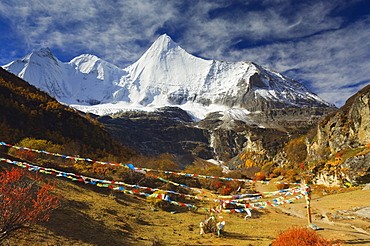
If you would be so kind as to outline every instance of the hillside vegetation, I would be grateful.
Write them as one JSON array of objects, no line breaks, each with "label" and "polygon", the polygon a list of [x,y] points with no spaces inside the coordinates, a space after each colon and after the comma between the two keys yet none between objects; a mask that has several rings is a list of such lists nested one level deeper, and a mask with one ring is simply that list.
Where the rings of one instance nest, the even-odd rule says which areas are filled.
[{"label": "hillside vegetation", "polygon": [[68,154],[75,155],[88,155],[92,158],[96,158],[103,159],[113,155],[124,161],[137,154],[133,150],[125,147],[111,138],[102,125],[90,118],[89,115],[83,115],[72,109],[67,106],[61,104],[46,93],[39,90],[25,81],[10,73],[1,68],[0,69],[0,141],[12,144],[18,143],[25,138],[33,138],[46,140],[63,148],[58,151]]}]

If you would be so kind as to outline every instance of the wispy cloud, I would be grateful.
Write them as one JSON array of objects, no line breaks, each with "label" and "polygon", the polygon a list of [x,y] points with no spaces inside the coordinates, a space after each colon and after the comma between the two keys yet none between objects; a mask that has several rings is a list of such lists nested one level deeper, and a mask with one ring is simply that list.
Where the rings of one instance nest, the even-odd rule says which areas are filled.
[{"label": "wispy cloud", "polygon": [[147,45],[153,41],[153,37],[157,29],[161,27],[174,13],[171,9],[165,2],[127,1],[111,1],[110,3],[106,1],[93,1],[89,0],[73,1],[66,0],[62,1],[32,0],[27,1],[13,0],[6,3],[0,3],[0,14],[10,20],[13,27],[22,37],[23,45],[32,50],[43,46],[47,46],[53,49],[59,49],[74,55],[80,51],[85,52],[91,52],[97,54],[110,61],[119,63],[131,61],[137,59],[141,54],[145,48],[140,41],[145,39]]},{"label": "wispy cloud", "polygon": [[0,2],[0,21],[5,20],[7,24],[7,31],[14,42],[7,51],[0,48],[1,54],[7,53],[7,58],[1,57],[0,61],[12,59],[22,50],[26,52],[42,47],[49,47],[56,53],[57,57],[65,61],[83,53],[91,53],[122,67],[137,60],[159,35],[166,32],[187,51],[204,58],[231,61],[249,60],[283,73],[303,83],[326,100],[341,105],[349,97],[370,81],[368,71],[370,60],[370,17],[363,11],[363,16],[350,23],[348,13],[358,6],[364,6],[365,0],[339,1],[314,0],[310,1],[282,0],[220,1],[207,0],[199,1],[190,0],[178,1],[159,0],[155,1],[143,0],[138,1],[72,0],[51,1],[45,0],[9,0]]},{"label": "wispy cloud", "polygon": [[366,19],[349,25],[342,29],[333,30],[322,34],[318,34],[295,42],[290,42],[274,44],[247,50],[249,58],[254,61],[281,72],[302,82],[312,90],[325,99],[338,105],[342,105],[346,99],[370,82],[370,75],[368,71],[370,67],[370,45],[369,41],[370,33],[370,19]]}]

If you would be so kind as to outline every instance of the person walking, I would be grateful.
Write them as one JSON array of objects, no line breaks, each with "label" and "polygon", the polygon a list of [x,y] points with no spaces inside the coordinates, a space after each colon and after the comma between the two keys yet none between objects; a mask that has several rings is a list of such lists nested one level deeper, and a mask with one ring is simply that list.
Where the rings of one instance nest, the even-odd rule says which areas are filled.
[{"label": "person walking", "polygon": [[217,231],[217,235],[220,236],[221,236],[222,232],[222,229],[223,231],[225,225],[225,221],[220,221],[222,222],[218,222],[216,225]]},{"label": "person walking", "polygon": [[202,235],[206,234],[204,230],[205,225],[204,222],[200,222],[200,226],[199,224],[200,230],[200,235]]}]

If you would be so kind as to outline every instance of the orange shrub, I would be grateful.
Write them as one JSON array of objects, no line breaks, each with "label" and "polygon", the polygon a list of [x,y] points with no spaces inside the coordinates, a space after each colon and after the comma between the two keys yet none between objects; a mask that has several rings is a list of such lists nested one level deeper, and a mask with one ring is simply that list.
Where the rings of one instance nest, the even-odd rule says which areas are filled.
[{"label": "orange shrub", "polygon": [[97,163],[93,163],[91,171],[94,173],[101,175],[106,176],[110,173],[111,173],[112,169],[111,171],[111,166],[104,164]]},{"label": "orange shrub", "polygon": [[260,181],[265,180],[266,180],[266,175],[264,174],[260,174],[256,176],[256,180]]},{"label": "orange shrub", "polygon": [[287,189],[291,186],[288,184],[284,183],[280,183],[276,185],[277,189],[280,190]]},{"label": "orange shrub", "polygon": [[211,184],[211,185],[217,188],[221,188],[223,185],[223,183],[219,181],[216,181]]},{"label": "orange shrub", "polygon": [[42,181],[40,177],[36,174],[34,175],[23,169],[13,168],[9,170],[0,171],[0,233],[0,245],[7,245],[7,239],[16,233],[15,232],[21,229],[25,229],[39,222],[48,220],[50,216],[51,211],[58,207],[60,196],[54,195],[52,192],[55,187],[54,184],[48,183],[42,184],[38,187],[36,187],[36,181]]},{"label": "orange shrub", "polygon": [[335,156],[336,158],[343,157],[344,153],[345,155],[346,150],[342,150],[338,152],[337,152]]},{"label": "orange shrub", "polygon": [[300,177],[297,172],[298,171],[292,170],[286,170],[288,171],[283,171],[281,175],[283,175],[288,181],[289,182],[294,182],[292,183],[298,182]]},{"label": "orange shrub", "polygon": [[232,189],[230,188],[221,188],[220,191],[221,195],[230,195],[232,191]]},{"label": "orange shrub", "polygon": [[274,173],[271,173],[269,176],[269,178],[273,179],[271,178],[276,178],[278,176]]},{"label": "orange shrub", "polygon": [[285,177],[287,175],[288,171],[284,170],[285,171],[281,171],[280,174],[281,176]]},{"label": "orange shrub", "polygon": [[24,159],[28,161],[33,161],[36,156],[37,155],[33,152],[22,149],[21,149],[17,151],[16,155],[20,158]]},{"label": "orange shrub", "polygon": [[240,185],[238,182],[230,181],[226,183],[225,187],[227,188],[231,188],[233,190],[239,189],[238,188]]},{"label": "orange shrub", "polygon": [[340,246],[340,242],[337,241],[332,239],[333,240],[327,240],[322,237],[315,232],[317,231],[309,230],[306,228],[294,228],[287,231],[279,233],[278,237],[272,242],[272,246],[293,246],[291,245],[300,246]]}]

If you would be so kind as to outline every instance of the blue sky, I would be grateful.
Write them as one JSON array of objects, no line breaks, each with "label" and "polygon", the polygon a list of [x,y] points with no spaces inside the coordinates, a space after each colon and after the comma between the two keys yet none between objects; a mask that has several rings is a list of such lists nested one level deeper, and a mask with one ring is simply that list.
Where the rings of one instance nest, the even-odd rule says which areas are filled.
[{"label": "blue sky", "polygon": [[203,58],[230,61],[251,61],[282,73],[300,82],[324,99],[340,107],[352,95],[365,86],[370,83],[370,1],[365,0],[201,0],[62,0],[0,0],[0,65],[4,65],[42,47],[49,47],[59,60],[66,62],[79,55],[86,53],[93,54],[122,68],[136,61],[162,33],[166,33],[185,50],[192,54]]}]

